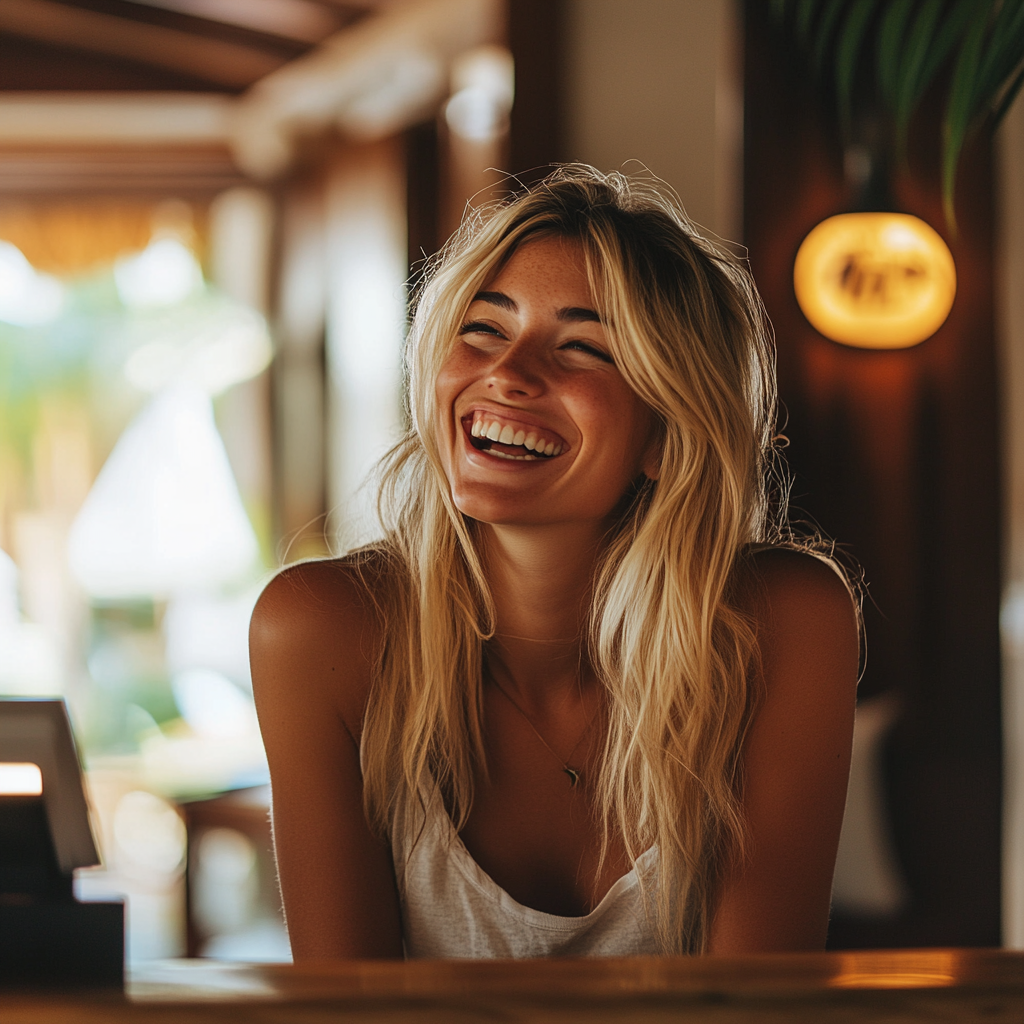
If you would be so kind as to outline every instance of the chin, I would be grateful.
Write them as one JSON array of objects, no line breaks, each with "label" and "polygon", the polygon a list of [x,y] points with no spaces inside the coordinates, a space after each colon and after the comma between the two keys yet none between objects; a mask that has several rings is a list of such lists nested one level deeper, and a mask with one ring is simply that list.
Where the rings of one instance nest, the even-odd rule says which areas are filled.
[{"label": "chin", "polygon": [[527,508],[504,497],[495,496],[489,497],[480,495],[466,496],[453,495],[455,505],[463,515],[478,522],[490,525],[536,525],[536,509]]}]

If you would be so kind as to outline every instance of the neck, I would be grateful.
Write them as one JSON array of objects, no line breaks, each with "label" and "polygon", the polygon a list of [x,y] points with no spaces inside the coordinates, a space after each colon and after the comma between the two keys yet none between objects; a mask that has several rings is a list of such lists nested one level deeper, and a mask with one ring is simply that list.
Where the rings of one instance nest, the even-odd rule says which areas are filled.
[{"label": "neck", "polygon": [[498,661],[505,674],[502,684],[513,687],[523,701],[538,708],[565,699],[569,691],[591,679],[586,662],[585,637],[595,565],[600,553],[603,530],[582,531],[577,523],[567,527],[553,526],[530,528],[487,526],[482,533],[484,562],[496,608],[496,635],[490,643],[491,658]]}]

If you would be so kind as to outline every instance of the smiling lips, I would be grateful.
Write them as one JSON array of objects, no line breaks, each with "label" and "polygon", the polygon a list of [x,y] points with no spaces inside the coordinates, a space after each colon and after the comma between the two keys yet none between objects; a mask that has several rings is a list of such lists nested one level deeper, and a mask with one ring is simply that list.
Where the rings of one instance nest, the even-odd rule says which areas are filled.
[{"label": "smiling lips", "polygon": [[506,420],[490,412],[474,411],[469,431],[474,447],[500,458],[519,460],[534,460],[553,457],[562,453],[568,446],[552,432]]}]

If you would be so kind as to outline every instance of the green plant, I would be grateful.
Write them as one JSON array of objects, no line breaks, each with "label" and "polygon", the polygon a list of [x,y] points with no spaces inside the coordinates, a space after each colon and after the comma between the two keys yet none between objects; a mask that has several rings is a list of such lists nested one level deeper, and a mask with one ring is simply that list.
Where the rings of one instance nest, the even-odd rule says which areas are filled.
[{"label": "green plant", "polygon": [[824,78],[831,74],[841,121],[848,130],[856,107],[866,101],[881,109],[889,120],[897,153],[905,151],[908,125],[923,96],[945,65],[951,67],[943,120],[941,170],[943,198],[948,224],[955,226],[954,202],[957,166],[969,134],[981,127],[996,128],[1024,83],[1024,0],[769,0],[775,17],[809,54],[813,68]]}]

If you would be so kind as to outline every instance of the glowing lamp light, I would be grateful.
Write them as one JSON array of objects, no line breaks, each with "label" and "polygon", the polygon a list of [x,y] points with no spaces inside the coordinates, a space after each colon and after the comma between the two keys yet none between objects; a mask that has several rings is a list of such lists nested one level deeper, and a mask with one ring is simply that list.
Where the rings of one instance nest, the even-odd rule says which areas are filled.
[{"label": "glowing lamp light", "polygon": [[838,214],[817,225],[802,242],[794,266],[794,286],[797,300],[806,318],[822,335],[847,346],[875,349],[894,349],[914,346],[934,334],[948,317],[956,292],[956,269],[951,253],[936,230],[912,215],[880,212]]},{"label": "glowing lamp light", "polygon": [[0,796],[34,796],[42,794],[43,789],[42,774],[38,765],[28,762],[1,762],[0,767]]}]

